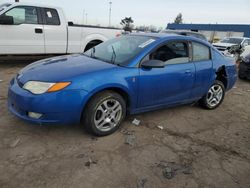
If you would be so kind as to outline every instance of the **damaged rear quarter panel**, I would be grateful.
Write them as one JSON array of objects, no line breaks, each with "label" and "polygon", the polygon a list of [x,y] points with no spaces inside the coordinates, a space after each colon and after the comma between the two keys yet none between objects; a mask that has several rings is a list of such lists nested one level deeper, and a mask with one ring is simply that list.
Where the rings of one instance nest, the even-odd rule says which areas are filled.
[{"label": "damaged rear quarter panel", "polygon": [[235,61],[235,59],[230,57],[225,57],[219,52],[215,49],[212,49],[213,65],[213,79],[211,80],[216,80],[218,70],[219,72],[221,68],[222,69],[225,69],[226,74],[227,84],[226,90],[230,90],[235,84],[237,80],[237,69]]}]

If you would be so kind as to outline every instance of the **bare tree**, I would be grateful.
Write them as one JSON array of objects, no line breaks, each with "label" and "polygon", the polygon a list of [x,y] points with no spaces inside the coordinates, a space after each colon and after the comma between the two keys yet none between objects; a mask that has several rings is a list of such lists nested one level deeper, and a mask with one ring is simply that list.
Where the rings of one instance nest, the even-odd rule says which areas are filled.
[{"label": "bare tree", "polygon": [[132,18],[130,17],[124,17],[126,18],[122,19],[120,24],[122,25],[124,30],[127,31],[131,32],[133,28],[133,24],[134,22]]},{"label": "bare tree", "polygon": [[179,13],[175,19],[174,23],[179,24],[183,23],[182,13]]}]

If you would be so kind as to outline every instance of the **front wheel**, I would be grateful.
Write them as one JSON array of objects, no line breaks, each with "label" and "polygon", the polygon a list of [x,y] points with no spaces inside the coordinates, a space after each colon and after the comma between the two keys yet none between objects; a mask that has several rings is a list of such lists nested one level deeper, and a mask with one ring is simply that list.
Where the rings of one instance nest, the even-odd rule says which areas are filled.
[{"label": "front wheel", "polygon": [[206,94],[200,101],[200,105],[205,108],[211,110],[216,108],[219,107],[222,102],[223,102],[225,94],[225,89],[224,84],[220,81],[216,80],[214,84],[211,86]]},{"label": "front wheel", "polygon": [[126,104],[123,98],[118,94],[114,92],[110,91],[107,91],[100,93],[93,97],[86,107],[86,108],[83,115],[83,121],[84,125],[89,132],[97,136],[105,136],[111,134],[116,131],[119,127],[126,114]]}]

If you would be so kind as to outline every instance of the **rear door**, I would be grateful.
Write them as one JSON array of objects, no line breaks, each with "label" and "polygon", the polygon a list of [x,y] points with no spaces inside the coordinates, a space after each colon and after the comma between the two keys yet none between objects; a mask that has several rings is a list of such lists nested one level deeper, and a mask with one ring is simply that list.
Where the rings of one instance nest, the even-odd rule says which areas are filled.
[{"label": "rear door", "polygon": [[189,100],[193,87],[194,83],[195,73],[195,68],[194,63],[190,61],[189,50],[190,47],[188,42],[184,41],[171,41],[158,48],[148,55],[145,60],[162,60],[165,64],[165,68],[154,68],[150,69],[140,68],[139,87],[138,108],[143,108],[153,106],[163,105],[167,105],[184,102]]},{"label": "rear door", "polygon": [[44,37],[42,21],[39,8],[31,6],[17,6],[4,13],[7,16],[12,16],[14,20],[14,25],[0,25],[0,53],[3,54],[42,54],[45,52],[44,45]]},{"label": "rear door", "polygon": [[44,8],[43,7],[42,12],[44,23],[45,43],[45,50],[46,54],[61,54],[66,53],[67,49],[67,27],[66,23],[64,19],[60,18],[59,13],[57,9],[49,8]]},{"label": "rear door", "polygon": [[192,42],[192,59],[194,63],[196,71],[195,81],[194,88],[192,94],[193,97],[198,98],[202,97],[205,93],[207,93],[209,86],[210,88],[212,75],[213,69],[213,63],[211,57],[211,51],[210,47],[198,42]]}]

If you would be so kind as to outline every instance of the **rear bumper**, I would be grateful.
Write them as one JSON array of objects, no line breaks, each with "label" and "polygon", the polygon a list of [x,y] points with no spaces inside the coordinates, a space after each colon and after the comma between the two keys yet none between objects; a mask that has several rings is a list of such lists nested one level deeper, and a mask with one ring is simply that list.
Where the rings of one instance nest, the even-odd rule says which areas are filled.
[{"label": "rear bumper", "polygon": [[[87,101],[88,92],[81,90],[64,90],[59,92],[40,94],[42,95],[35,95],[21,88],[13,78],[10,84],[8,94],[8,108],[11,113],[20,118],[31,123],[40,124],[65,124],[78,123],[80,122],[82,110]],[[39,119],[32,118],[28,116],[28,112],[33,112],[43,114]]]}]

